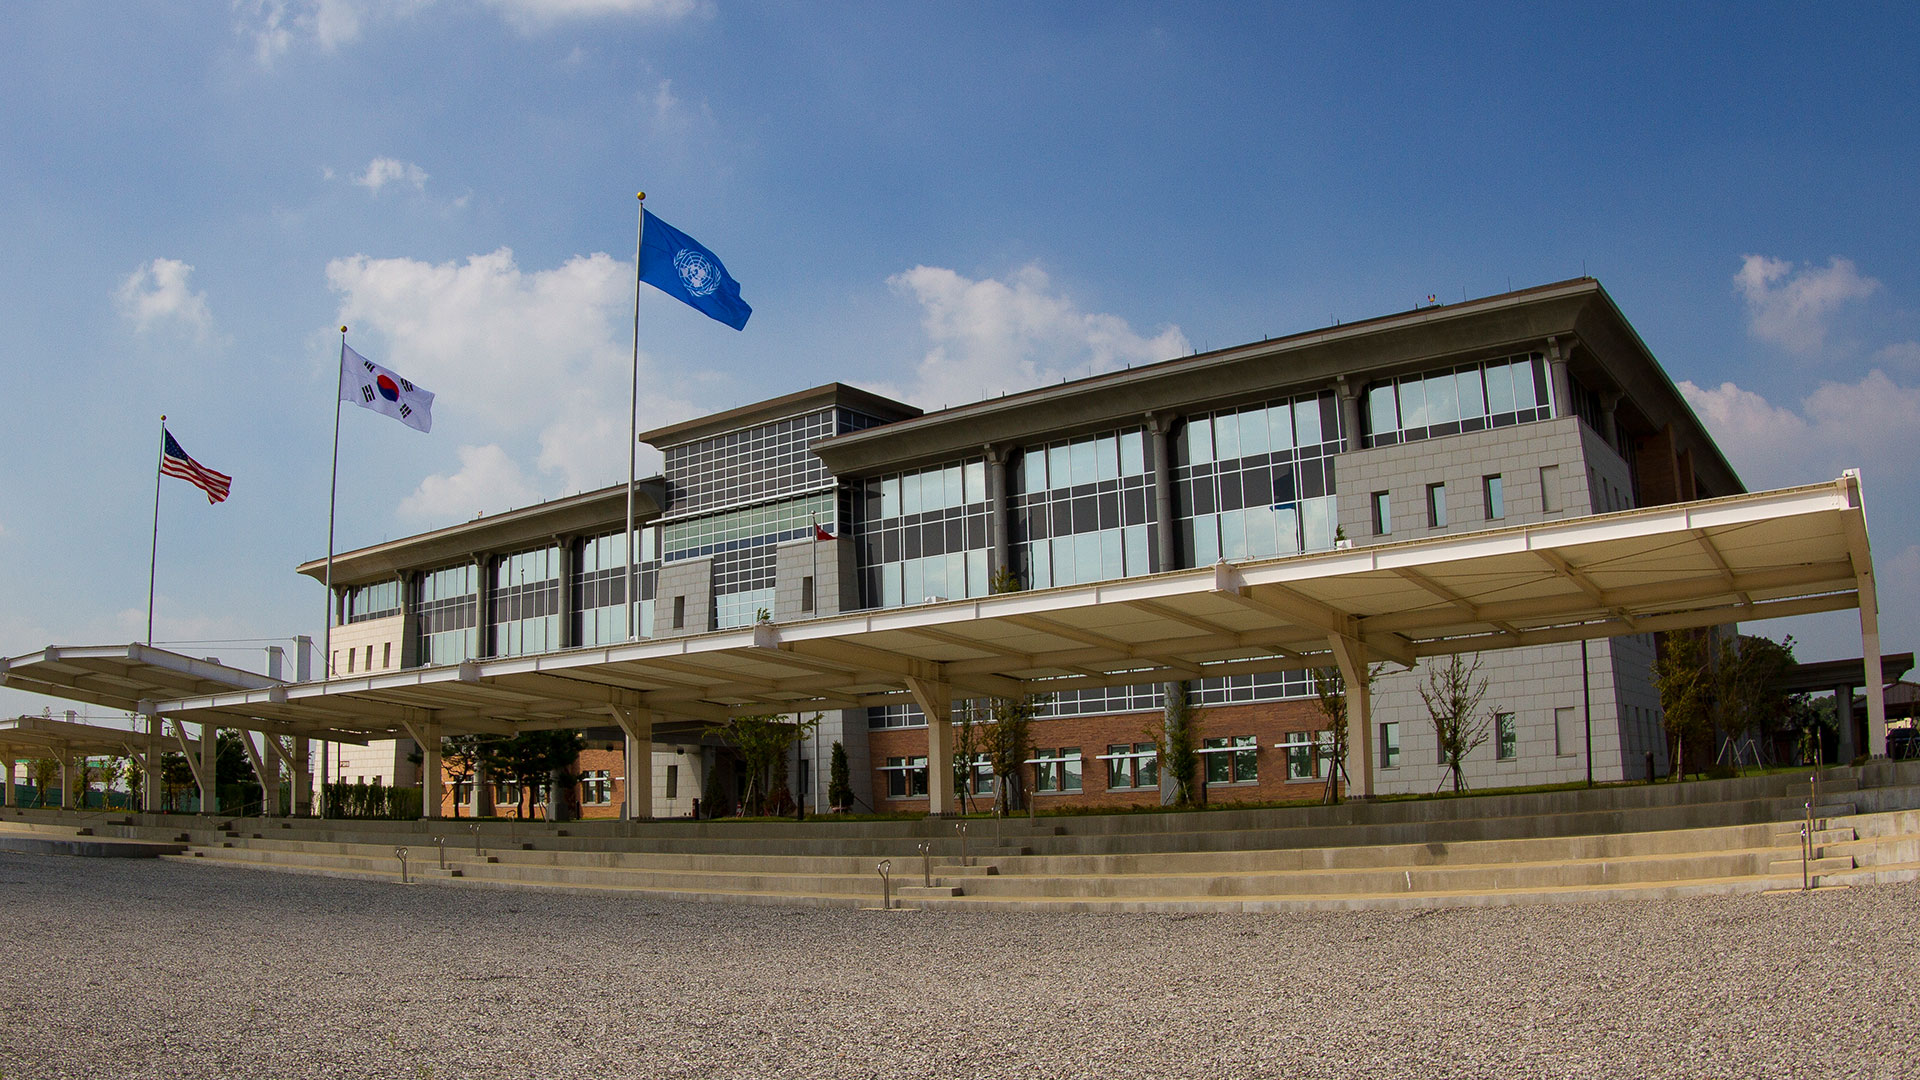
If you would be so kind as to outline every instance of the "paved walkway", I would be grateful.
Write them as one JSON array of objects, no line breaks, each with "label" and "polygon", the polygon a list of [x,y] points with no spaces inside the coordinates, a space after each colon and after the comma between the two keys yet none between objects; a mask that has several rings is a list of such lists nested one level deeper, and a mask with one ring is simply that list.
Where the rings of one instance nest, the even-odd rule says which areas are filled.
[{"label": "paved walkway", "polygon": [[0,952],[10,976],[0,1007],[0,1077],[478,1078],[721,1077],[1892,1077],[1910,1075],[1920,1032],[1920,892],[1910,883],[1804,895],[1724,897],[1553,907],[1268,915],[1047,915],[961,911],[896,913],[677,903],[617,896],[443,889],[167,863],[0,854]]}]

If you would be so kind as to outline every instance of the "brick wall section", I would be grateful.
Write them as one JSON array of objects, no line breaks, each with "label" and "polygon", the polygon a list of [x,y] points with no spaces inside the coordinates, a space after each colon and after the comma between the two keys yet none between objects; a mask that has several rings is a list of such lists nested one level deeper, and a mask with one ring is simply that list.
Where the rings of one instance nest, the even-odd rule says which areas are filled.
[{"label": "brick wall section", "polygon": [[[1205,707],[1194,710],[1202,738],[1254,736],[1258,743],[1258,782],[1211,786],[1208,791],[1209,805],[1304,800],[1316,797],[1325,783],[1318,779],[1288,783],[1285,752],[1274,747],[1290,732],[1315,732],[1325,727],[1325,719],[1312,699]],[[1108,744],[1147,742],[1146,729],[1157,721],[1158,713],[1129,713],[1114,715],[1070,717],[1037,721],[1031,726],[1033,745],[1045,749],[1079,746],[1082,754],[1082,791],[1077,793],[1042,793],[1037,796],[1037,808],[1160,806],[1159,790],[1108,790],[1106,763],[1095,759],[1106,753]],[[886,773],[879,771],[888,757],[926,756],[927,750],[926,728],[872,730],[870,737],[876,809],[883,812],[925,811],[926,798],[889,799]]]}]

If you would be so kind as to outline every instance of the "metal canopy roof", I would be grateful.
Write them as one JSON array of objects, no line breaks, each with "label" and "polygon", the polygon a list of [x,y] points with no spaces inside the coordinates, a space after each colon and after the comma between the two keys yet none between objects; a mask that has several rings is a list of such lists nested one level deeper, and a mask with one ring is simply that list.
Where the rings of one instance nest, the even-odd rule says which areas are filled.
[{"label": "metal canopy roof", "polygon": [[[1871,561],[1858,477],[1850,473],[1830,483],[1569,520],[1181,571],[1146,577],[819,618],[798,622],[321,682],[282,684],[243,672],[253,685],[205,685],[170,694],[139,688],[140,709],[183,720],[271,731],[355,731],[378,739],[428,721],[445,731],[584,726],[626,709],[651,709],[656,726],[707,722],[731,714],[831,709],[914,701],[912,683],[946,684],[956,696],[1006,696],[1332,665],[1335,642],[1356,647],[1365,660],[1411,663],[1415,658],[1719,624],[1865,606],[1863,621],[1875,617]],[[89,691],[104,677],[74,661],[112,650],[52,650],[0,666],[8,684],[73,697],[63,679]],[[142,670],[118,675],[127,684],[161,681]]]},{"label": "metal canopy roof", "polygon": [[33,716],[0,720],[0,754],[18,754],[29,749],[50,749],[68,755],[118,755],[141,752],[149,739],[147,733]]}]

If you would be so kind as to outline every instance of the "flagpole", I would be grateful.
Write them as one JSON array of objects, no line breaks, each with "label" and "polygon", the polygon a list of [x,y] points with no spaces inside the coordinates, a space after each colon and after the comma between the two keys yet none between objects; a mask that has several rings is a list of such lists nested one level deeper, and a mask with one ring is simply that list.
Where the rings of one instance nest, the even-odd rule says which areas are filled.
[{"label": "flagpole", "polygon": [[333,616],[333,594],[332,577],[335,531],[335,514],[337,499],[338,452],[341,408],[339,385],[340,374],[344,370],[345,336],[348,328],[344,325],[340,327],[341,351],[337,367],[334,399],[336,410],[333,438],[325,580],[325,598],[323,615],[322,682],[331,678],[331,658],[330,639]]},{"label": "flagpole", "polygon": [[632,365],[630,401],[629,466],[627,485],[625,542],[627,561],[625,601],[626,613],[627,641],[638,638],[637,614],[635,530],[635,476],[637,468],[638,345],[642,247],[644,236],[645,211],[644,206],[645,192],[636,194],[640,204],[636,237],[636,274],[633,310]]},{"label": "flagpole", "polygon": [[152,544],[150,554],[149,596],[148,600],[146,634],[146,644],[151,646],[153,641],[153,621],[155,586],[155,575],[157,567],[157,537],[160,502],[161,469],[164,461],[166,433],[165,424],[166,418],[164,414],[160,417],[162,432],[162,436],[156,461],[156,479],[154,507]]}]

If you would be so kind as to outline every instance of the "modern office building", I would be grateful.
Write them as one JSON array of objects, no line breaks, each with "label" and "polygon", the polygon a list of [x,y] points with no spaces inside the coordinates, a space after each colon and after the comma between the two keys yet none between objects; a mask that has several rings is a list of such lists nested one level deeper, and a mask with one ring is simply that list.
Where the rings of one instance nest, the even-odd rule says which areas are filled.
[{"label": "modern office building", "polygon": [[[628,568],[624,486],[495,515],[337,556],[330,670],[338,676],[574,649],[627,639],[631,581],[633,634],[655,639],[988,594],[1000,574],[1031,590],[1566,518],[1741,492],[1740,482],[1658,363],[1597,282],[1580,279],[1186,356],[929,413],[838,383],[645,432],[640,439],[664,452],[664,475],[639,484],[636,561]],[[1649,634],[1481,654],[1491,738],[1468,757],[1465,776],[1476,788],[1631,777],[1666,768]],[[1322,717],[1307,670],[1197,679],[1185,691],[1198,710],[1210,802],[1310,798],[1323,786]],[[1166,706],[1166,685],[1150,684],[1078,690],[1046,698],[1033,728],[1034,784],[1040,804],[1118,806],[1159,803],[1162,791],[1148,729]],[[845,745],[859,801],[878,811],[926,806],[930,741],[914,705],[830,710],[801,752],[796,788],[811,805],[823,801],[829,745]],[[1370,738],[1376,792],[1433,791],[1444,775],[1421,693],[1425,663],[1387,669],[1374,686]],[[738,781],[727,752],[697,727],[655,728],[651,780],[655,816],[688,814],[716,768],[729,795]],[[618,730],[589,731],[582,810],[615,814],[626,779]],[[482,785],[459,793],[479,809],[501,794]]]}]

